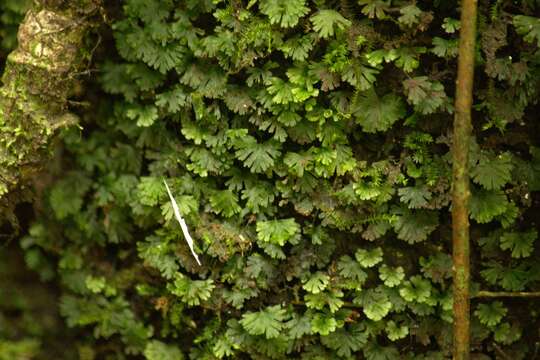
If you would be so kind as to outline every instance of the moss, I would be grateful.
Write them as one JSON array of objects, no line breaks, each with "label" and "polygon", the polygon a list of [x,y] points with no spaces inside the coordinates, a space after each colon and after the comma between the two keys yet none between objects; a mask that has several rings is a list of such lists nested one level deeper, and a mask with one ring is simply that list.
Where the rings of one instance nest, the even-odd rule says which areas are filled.
[{"label": "moss", "polygon": [[3,208],[11,208],[14,204],[9,204],[6,195],[29,180],[47,160],[50,141],[58,129],[76,123],[76,117],[68,111],[68,98],[71,90],[76,84],[76,75],[83,65],[84,36],[92,24],[92,20],[80,16],[89,14],[97,9],[97,3],[90,1],[69,2],[69,6],[65,8],[64,2],[43,1],[27,13],[19,29],[17,49],[8,56],[4,73],[2,78],[3,86],[0,90],[0,172],[0,200]]}]

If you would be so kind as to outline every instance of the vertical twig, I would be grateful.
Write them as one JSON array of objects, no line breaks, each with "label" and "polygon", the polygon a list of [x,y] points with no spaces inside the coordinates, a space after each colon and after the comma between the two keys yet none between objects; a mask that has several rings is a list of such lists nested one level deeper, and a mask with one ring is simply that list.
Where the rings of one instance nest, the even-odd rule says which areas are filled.
[{"label": "vertical twig", "polygon": [[474,68],[477,6],[477,0],[461,0],[461,25],[459,45],[458,71],[456,85],[455,113],[453,143],[453,184],[452,207],[453,265],[453,277],[454,285],[453,289],[454,331],[454,349],[453,356],[454,360],[468,360],[470,356],[470,258],[468,205],[470,196],[468,166],[469,146],[472,128],[471,121],[471,115]]}]

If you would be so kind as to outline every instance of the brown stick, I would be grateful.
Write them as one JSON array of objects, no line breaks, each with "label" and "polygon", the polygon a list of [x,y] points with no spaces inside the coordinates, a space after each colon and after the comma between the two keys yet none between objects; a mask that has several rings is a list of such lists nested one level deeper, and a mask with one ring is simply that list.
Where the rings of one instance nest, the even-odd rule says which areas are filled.
[{"label": "brown stick", "polygon": [[454,285],[453,289],[454,331],[454,347],[453,356],[454,360],[468,360],[470,356],[470,257],[468,204],[470,196],[468,166],[468,156],[472,125],[471,120],[472,94],[473,89],[477,4],[477,0],[462,0],[461,13],[461,25],[459,45],[458,72],[456,85],[455,113],[453,143],[453,188],[452,211],[453,249],[453,277]]},{"label": "brown stick", "polygon": [[519,298],[529,298],[540,297],[540,291],[536,292],[499,292],[483,291],[479,291],[472,297],[476,298],[496,298],[500,297]]}]

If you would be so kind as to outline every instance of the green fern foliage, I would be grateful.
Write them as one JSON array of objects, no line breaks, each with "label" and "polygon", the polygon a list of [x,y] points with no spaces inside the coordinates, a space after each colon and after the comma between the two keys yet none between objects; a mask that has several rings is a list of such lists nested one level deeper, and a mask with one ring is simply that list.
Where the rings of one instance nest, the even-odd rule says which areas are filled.
[{"label": "green fern foliage", "polygon": [[[60,159],[40,192],[39,213],[23,243],[27,263],[61,292],[61,314],[74,333],[81,334],[76,346],[94,351],[87,359],[348,359],[392,360],[405,359],[443,359],[451,357],[452,285],[451,241],[452,127],[459,22],[458,3],[441,1],[346,0],[338,1],[273,0],[127,0],[106,10],[112,26],[94,60],[100,74],[89,88],[92,109],[80,109],[83,129],[71,129],[62,133]],[[536,223],[540,174],[536,113],[540,87],[539,34],[534,2],[505,1],[496,6],[501,17],[491,17],[489,6],[481,6],[474,103],[474,135],[470,158],[471,194],[470,211],[475,288],[511,291],[539,290],[540,283]],[[540,323],[533,303],[473,302],[474,319],[472,352],[485,359],[500,356],[493,344],[517,359],[533,359],[532,332]],[[168,183],[202,265],[194,258],[162,180]],[[0,315],[0,350],[12,345],[3,340],[8,332]],[[528,306],[534,316],[521,316]]]}]

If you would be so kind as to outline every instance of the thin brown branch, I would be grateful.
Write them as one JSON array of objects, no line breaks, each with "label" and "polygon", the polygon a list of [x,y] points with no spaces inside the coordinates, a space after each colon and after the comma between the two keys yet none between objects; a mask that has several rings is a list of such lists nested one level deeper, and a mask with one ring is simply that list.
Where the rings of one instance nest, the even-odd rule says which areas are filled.
[{"label": "thin brown branch", "polygon": [[453,254],[453,300],[454,320],[453,333],[454,341],[453,360],[468,360],[470,356],[470,249],[469,226],[469,200],[470,196],[468,167],[469,151],[469,146],[471,135],[471,111],[473,99],[473,89],[477,8],[477,0],[461,0],[461,25],[459,45],[458,72],[456,86],[455,114],[452,153],[453,157],[452,220]]},{"label": "thin brown branch", "polygon": [[532,298],[539,297],[540,299],[540,291],[534,292],[502,292],[482,291],[478,291],[477,293],[472,296],[475,298],[498,298],[502,297],[513,298]]}]

